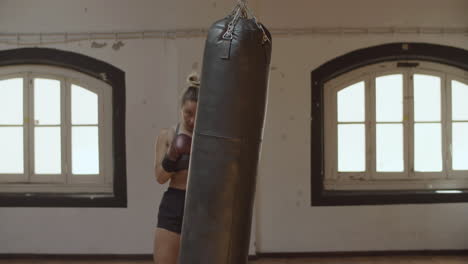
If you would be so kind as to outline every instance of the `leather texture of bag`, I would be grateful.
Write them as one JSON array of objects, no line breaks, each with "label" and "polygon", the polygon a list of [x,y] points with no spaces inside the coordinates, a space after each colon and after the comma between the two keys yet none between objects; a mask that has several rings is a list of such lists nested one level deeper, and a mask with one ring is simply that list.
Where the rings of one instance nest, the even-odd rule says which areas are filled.
[{"label": "leather texture of bag", "polygon": [[234,16],[229,16],[213,24],[209,31],[205,46],[197,114],[191,156],[179,260],[179,264],[246,264],[249,251],[250,233],[258,163],[264,124],[271,53],[271,34],[253,19],[240,16],[229,32]]}]

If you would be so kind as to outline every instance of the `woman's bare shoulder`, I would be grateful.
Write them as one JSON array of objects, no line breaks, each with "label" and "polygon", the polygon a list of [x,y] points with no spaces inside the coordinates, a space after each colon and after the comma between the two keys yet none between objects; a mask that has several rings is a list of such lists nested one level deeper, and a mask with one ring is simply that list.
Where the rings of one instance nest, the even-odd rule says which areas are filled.
[{"label": "woman's bare shoulder", "polygon": [[173,136],[175,132],[175,128],[169,127],[171,128],[164,128],[159,131],[158,138],[161,139],[171,139]]},{"label": "woman's bare shoulder", "polygon": [[170,128],[163,128],[161,129],[160,130],[158,136],[167,136],[165,135],[169,134]]}]

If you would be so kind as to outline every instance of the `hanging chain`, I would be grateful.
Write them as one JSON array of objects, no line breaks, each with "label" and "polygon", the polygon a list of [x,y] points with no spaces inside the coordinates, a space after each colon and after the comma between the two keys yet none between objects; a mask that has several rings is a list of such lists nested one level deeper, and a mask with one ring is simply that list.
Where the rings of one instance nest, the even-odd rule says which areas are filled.
[{"label": "hanging chain", "polygon": [[226,31],[223,35],[223,39],[232,40],[233,36],[232,34],[236,23],[237,23],[238,18],[240,17],[241,7],[238,5],[237,4],[233,18],[228,25],[228,27]]},{"label": "hanging chain", "polygon": [[231,16],[233,16],[233,18],[228,25],[228,27],[226,31],[223,35],[223,39],[226,39],[231,40],[233,37],[232,33],[233,33],[236,24],[238,19],[242,16],[243,17],[248,18],[249,15],[253,18],[255,23],[259,29],[261,29],[263,33],[262,44],[266,43],[267,42],[271,42],[271,41],[266,32],[264,28],[258,21],[256,17],[253,13],[248,6],[247,1],[248,0],[238,0],[238,3],[234,9],[231,13]]},{"label": "hanging chain", "polygon": [[253,18],[255,23],[256,23],[257,27],[261,29],[263,33],[263,37],[262,41],[263,43],[261,44],[267,43],[265,42],[270,42],[271,44],[271,41],[266,32],[264,28],[258,21],[256,17],[253,13],[248,7],[247,4],[245,7],[247,11]]}]

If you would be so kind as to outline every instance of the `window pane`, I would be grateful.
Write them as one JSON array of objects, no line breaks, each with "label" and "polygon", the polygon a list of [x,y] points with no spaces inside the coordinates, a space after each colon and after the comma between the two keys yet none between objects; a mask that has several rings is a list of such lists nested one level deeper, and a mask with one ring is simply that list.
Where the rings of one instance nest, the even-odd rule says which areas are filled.
[{"label": "window pane", "polygon": [[23,125],[23,78],[13,78],[15,79],[0,80],[0,125]]},{"label": "window pane", "polygon": [[60,127],[35,127],[35,139],[34,143],[35,149],[35,174],[61,174],[61,134]]},{"label": "window pane", "polygon": [[468,170],[468,123],[453,123],[452,132],[452,152],[453,158],[452,162],[453,170]]},{"label": "window pane", "polygon": [[339,124],[338,127],[338,171],[343,172],[360,172],[365,171],[365,128],[364,124]]},{"label": "window pane", "polygon": [[24,174],[23,143],[23,127],[0,127],[0,174],[4,174],[8,173],[15,174]]},{"label": "window pane", "polygon": [[377,161],[376,168],[378,172],[400,172],[404,171],[403,143],[403,124],[377,124],[376,134],[376,151]]},{"label": "window pane", "polygon": [[99,158],[98,127],[72,127],[72,174],[99,174]]},{"label": "window pane", "polygon": [[60,124],[61,111],[60,106],[60,81],[56,80],[46,79],[34,79],[34,110],[35,124],[46,125],[55,125]]},{"label": "window pane", "polygon": [[98,124],[98,98],[97,94],[90,91],[82,87],[76,85],[72,85],[72,124],[76,125],[79,124],[87,124],[89,125],[94,124]]},{"label": "window pane", "polygon": [[414,107],[415,121],[440,121],[441,115],[441,81],[439,77],[419,74],[414,74]]},{"label": "window pane", "polygon": [[376,78],[376,114],[377,122],[395,122],[402,121],[403,113],[403,78],[402,74],[392,75],[384,76]]},{"label": "window pane", "polygon": [[452,81],[452,119],[462,121],[460,120],[468,121],[468,103],[467,105],[468,97],[468,85],[457,81]]},{"label": "window pane", "polygon": [[414,145],[414,163],[415,161],[414,167],[415,171],[422,172],[438,172],[442,171],[442,153],[441,130],[441,124],[415,124]]},{"label": "window pane", "polygon": [[337,98],[338,114],[338,122],[361,122],[365,120],[365,86],[364,82],[360,82],[349,86],[338,92]]}]

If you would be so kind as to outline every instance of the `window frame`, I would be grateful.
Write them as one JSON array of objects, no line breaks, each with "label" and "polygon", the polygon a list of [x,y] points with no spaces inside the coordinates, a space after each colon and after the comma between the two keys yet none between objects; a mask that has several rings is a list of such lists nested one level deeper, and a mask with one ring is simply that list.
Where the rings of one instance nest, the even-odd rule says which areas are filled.
[{"label": "window frame", "polygon": [[[21,73],[13,73],[13,72],[1,76],[0,81],[18,78],[23,78],[23,92],[22,90],[23,98],[23,116],[28,111],[29,107],[27,101],[27,97],[24,95],[27,90],[27,84],[24,80],[26,79],[27,74]],[[26,181],[28,176],[29,166],[29,162],[25,159],[23,159],[23,174],[12,175],[10,174],[3,174],[2,176],[5,182],[9,182]],[[25,153],[28,153],[29,142],[29,138],[24,136],[27,135],[27,130],[28,128],[26,124],[24,118],[21,125],[0,125],[0,127],[22,127],[23,132],[23,158],[25,155]]]},{"label": "window frame", "polygon": [[[99,100],[105,100],[110,109],[100,109],[99,111],[109,111],[112,118],[107,120],[113,124],[104,124],[100,114],[98,125],[105,128],[99,130],[99,144],[110,144],[112,155],[100,155],[100,159],[105,157],[106,161],[100,160],[100,167],[106,162],[111,165],[108,173],[102,172],[106,175],[112,175],[103,182],[112,184],[105,190],[96,186],[88,186],[90,191],[85,193],[77,187],[68,189],[61,193],[45,192],[30,190],[22,190],[18,185],[16,190],[9,192],[0,192],[0,207],[127,207],[126,176],[125,133],[125,75],[123,71],[107,63],[76,53],[45,48],[24,48],[10,50],[0,51],[0,67],[20,68],[36,65],[44,68],[53,67],[59,72],[76,73],[70,75],[67,82],[62,82],[62,86],[68,86],[70,91],[60,94],[70,103],[72,83],[93,91],[93,85],[85,85],[90,80],[110,86],[111,90],[111,96],[98,96]],[[70,134],[72,126],[70,113],[67,109],[61,117],[63,130],[67,129]],[[62,143],[68,151],[61,154],[71,156],[68,140],[62,137]],[[55,79],[59,76],[45,72],[35,72],[41,77],[51,77]],[[29,82],[24,81],[24,93]],[[71,174],[71,160],[67,171]],[[25,174],[32,169],[25,166]],[[32,105],[25,102],[24,109]],[[31,142],[27,142],[24,147],[30,146]],[[61,104],[63,112],[66,103]],[[98,104],[98,106],[104,107],[106,103]],[[58,187],[53,184],[44,184],[49,186]],[[106,139],[105,134],[113,136]],[[30,118],[32,109],[28,109]],[[30,125],[30,129],[34,129],[34,125]],[[81,182],[83,187],[87,182]],[[22,127],[26,127],[24,120]],[[80,77],[83,73],[85,77]]]},{"label": "window frame", "polygon": [[[462,77],[461,74],[451,74],[446,76],[451,77],[446,79],[446,85],[449,87],[447,95],[447,100],[450,100],[450,105],[452,105],[452,95],[451,93],[453,89],[453,82],[451,81],[459,81],[457,82],[468,84],[468,76]],[[452,152],[452,131],[453,123],[457,122],[461,122],[466,123],[468,124],[468,120],[464,121],[456,121],[454,122],[452,119],[452,111],[448,111],[447,116],[447,122],[450,124],[447,124],[447,141],[450,145],[450,148],[446,151],[448,152]],[[452,170],[452,166],[449,166],[448,171],[449,178],[450,177],[455,179],[458,178],[466,178],[466,175],[462,175],[460,172]],[[452,155],[450,155],[447,164],[453,164]]]},{"label": "window frame", "polygon": [[[417,61],[432,62],[456,67],[466,75],[468,68],[468,51],[456,48],[423,43],[392,43],[358,50],[344,55],[328,62],[311,72],[312,86],[311,109],[311,206],[347,205],[407,204],[414,203],[439,203],[462,202],[468,201],[468,193],[466,188],[459,193],[438,193],[433,190],[400,190],[396,191],[388,190],[375,191],[371,189],[365,190],[330,190],[324,188],[325,180],[325,169],[329,167],[324,163],[335,162],[324,158],[329,148],[324,145],[329,143],[325,134],[326,119],[330,117],[330,113],[326,112],[325,105],[330,101],[324,102],[325,94],[325,86],[328,81],[333,81],[343,74],[354,70],[358,72],[367,66],[385,62],[410,61]],[[371,80],[378,75],[373,74],[368,80],[372,85],[371,92],[375,83]],[[350,84],[356,83],[360,77],[358,73],[355,73],[355,82],[348,80]],[[449,94],[444,98],[441,107],[447,103]],[[367,117],[373,111],[366,110]],[[448,165],[444,159],[444,167]],[[404,128],[410,130],[413,134],[412,128]],[[367,141],[376,139],[371,139],[367,136]],[[447,78],[447,83],[452,79]],[[414,119],[410,118],[409,124]],[[375,109],[374,104],[371,109]]]},{"label": "window frame", "polygon": [[[28,103],[28,113],[29,119],[34,119],[35,95],[34,79],[42,79],[55,80],[60,82],[60,112],[61,110],[60,121],[61,147],[61,164],[63,165],[66,158],[66,153],[63,146],[66,148],[68,139],[66,133],[64,133],[63,129],[66,124],[66,116],[67,110],[65,104],[66,95],[65,78],[54,74],[35,72],[30,72],[28,68],[24,66],[23,70],[27,72],[27,79],[23,80],[28,84],[28,93],[27,97]],[[35,152],[35,138],[36,134],[35,129],[37,127],[42,127],[41,125],[37,126],[34,122],[27,122],[26,126],[28,127],[28,133],[25,140],[28,140],[29,146],[28,145],[29,150],[25,155],[30,163],[30,169],[28,173],[29,177],[28,183],[52,183],[63,184],[67,181],[61,176],[65,173],[65,179],[67,173],[62,166],[61,174],[35,174],[35,169],[36,167],[34,154]],[[11,68],[21,72],[24,71],[19,67],[13,67]]]},{"label": "window frame", "polygon": [[371,151],[374,155],[371,160],[371,171],[375,173],[372,178],[376,178],[388,180],[392,180],[406,178],[407,176],[402,177],[403,175],[407,175],[410,165],[408,164],[409,156],[409,147],[411,144],[410,138],[404,136],[405,135],[409,135],[409,120],[404,117],[409,115],[409,109],[407,104],[403,104],[402,115],[403,113],[402,121],[403,129],[403,146],[404,172],[376,172],[375,166],[377,158],[376,156],[377,152],[376,148],[376,144],[371,144],[371,142],[376,142],[377,127],[376,108],[376,79],[384,76],[402,74],[402,93],[403,99],[408,96],[409,96],[407,87],[410,81],[408,75],[403,71],[396,68],[374,73],[370,77],[370,91],[372,100],[369,101],[370,107],[371,123],[370,134],[371,139],[369,142]]},{"label": "window frame", "polygon": [[[60,125],[62,137],[61,143],[62,149],[61,148],[62,174],[34,174],[35,164],[34,152],[35,144],[35,133],[34,129],[37,127],[34,123],[29,121],[23,123],[26,133],[24,139],[26,157],[25,161],[29,161],[25,167],[31,167],[24,174],[34,178],[21,177],[10,177],[14,180],[9,180],[8,174],[3,174],[2,177],[8,179],[5,181],[0,181],[0,192],[28,192],[32,189],[38,192],[47,192],[57,187],[62,192],[66,192],[67,188],[86,193],[88,188],[92,188],[95,193],[97,189],[103,192],[109,192],[112,190],[106,186],[99,188],[99,184],[103,185],[107,185],[112,183],[112,163],[111,157],[112,137],[107,135],[112,135],[111,126],[112,128],[112,107],[110,99],[112,94],[111,87],[105,83],[80,73],[54,67],[31,65],[25,65],[21,66],[12,66],[7,69],[7,74],[1,76],[14,76],[13,79],[22,76],[23,80],[27,85],[28,96],[24,96],[24,101],[29,103],[22,105],[25,110],[29,109],[27,116],[31,119],[34,118],[34,79],[41,79],[56,80],[61,82],[60,92],[61,96],[61,121]],[[104,177],[94,174],[85,174],[73,175],[71,160],[72,156],[71,147],[71,129],[75,126],[91,126],[89,125],[73,125],[71,122],[71,97],[72,84],[97,94],[98,104],[98,124],[96,125],[99,129],[99,167],[100,172]],[[1,184],[9,182],[18,182],[18,184],[11,184],[8,186],[1,186]],[[27,186],[28,183],[40,183],[42,186]],[[75,184],[81,184],[82,188],[78,186],[68,186]],[[107,113],[108,117],[104,119],[104,113]]]},{"label": "window frame", "polygon": [[[451,141],[447,136],[451,128],[448,124],[449,107],[451,103],[446,94],[450,92],[451,86],[447,86],[454,80],[467,84],[468,79],[463,79],[457,69],[443,65],[418,61],[418,68],[405,69],[397,67],[396,62],[380,63],[363,67],[324,83],[325,133],[325,158],[325,182],[327,186],[337,186],[336,178],[347,179],[355,189],[371,189],[377,187],[386,189],[399,187],[406,188],[423,188],[428,185],[433,185],[435,189],[440,186],[450,186],[449,181],[453,179],[456,183],[456,178],[451,176],[448,169],[451,165],[451,159],[447,147]],[[417,172],[412,169],[414,161],[412,157],[414,144],[414,120],[412,108],[413,101],[406,98],[413,98],[413,78],[415,74],[434,76],[440,79],[441,97],[440,96],[442,137],[445,141],[441,141],[442,147],[441,151],[443,172]],[[376,96],[375,91],[377,78],[392,75],[401,75],[404,101],[402,112],[402,122],[390,122],[403,124],[404,134],[403,156],[405,163],[403,172],[378,172],[375,167],[376,161],[376,127],[378,123],[376,119]],[[337,166],[337,128],[337,96],[339,91],[362,82],[366,84],[365,103],[366,115],[365,119],[366,151],[366,170],[362,172],[337,172]],[[356,179],[369,181],[365,187],[356,183]],[[347,190],[345,179],[343,186],[333,187],[335,189]],[[468,179],[466,170],[463,175],[458,175],[458,179]],[[408,184],[409,179],[419,180],[414,183]],[[386,187],[384,181],[392,181]],[[427,180],[429,184],[423,184],[423,180]],[[431,180],[441,180],[433,184]]]},{"label": "window frame", "polygon": [[[414,111],[410,111],[409,118],[410,116],[409,128],[410,146],[413,146],[409,150],[410,155],[408,160],[410,167],[414,174],[413,177],[416,179],[426,179],[430,180],[435,179],[442,179],[447,177],[446,173],[448,166],[447,159],[449,158],[446,150],[447,142],[447,138],[445,134],[446,130],[444,127],[446,127],[447,117],[446,119],[447,111],[447,105],[446,90],[449,88],[445,86],[444,80],[446,81],[444,73],[423,69],[411,70],[410,73],[410,83],[409,81],[410,96],[414,98],[414,76],[418,74],[421,75],[425,75],[434,76],[440,78],[440,85],[441,89],[440,100],[440,114],[441,136],[442,172],[418,172],[414,170],[415,165],[414,162],[414,151],[415,138],[414,140],[415,124],[417,123],[427,123],[421,121],[415,121]],[[411,106],[414,110],[414,106],[412,103]],[[435,123],[430,121],[428,123]]]}]

